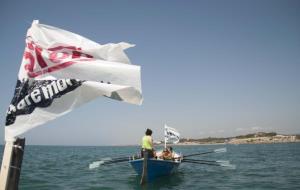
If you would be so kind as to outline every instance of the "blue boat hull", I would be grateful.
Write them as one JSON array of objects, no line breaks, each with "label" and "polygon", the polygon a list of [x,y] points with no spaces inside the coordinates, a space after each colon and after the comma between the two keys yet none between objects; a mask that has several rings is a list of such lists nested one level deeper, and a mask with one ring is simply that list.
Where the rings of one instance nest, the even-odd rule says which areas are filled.
[{"label": "blue boat hull", "polygon": [[[160,160],[151,158],[147,160],[147,171],[148,169],[147,176],[147,180],[150,181],[158,177],[163,176],[169,175],[175,172],[180,164],[180,162],[177,162],[169,160]],[[137,159],[135,160],[130,160],[129,162],[132,166],[138,175],[142,175],[143,167],[143,160],[145,159]]]}]

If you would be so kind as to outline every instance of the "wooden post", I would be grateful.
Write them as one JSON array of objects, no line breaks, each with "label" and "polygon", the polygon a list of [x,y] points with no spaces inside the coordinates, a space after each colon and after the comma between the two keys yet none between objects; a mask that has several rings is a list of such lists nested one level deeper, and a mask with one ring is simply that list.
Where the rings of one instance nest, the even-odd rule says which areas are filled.
[{"label": "wooden post", "polygon": [[146,184],[147,178],[147,172],[148,174],[147,167],[148,153],[147,149],[146,151],[143,151],[143,158],[144,156],[143,164],[143,168],[142,175],[140,183],[142,186],[145,182]]},{"label": "wooden post", "polygon": [[21,171],[21,168],[24,151],[25,143],[25,138],[21,139],[17,138],[15,142],[6,142],[1,169],[0,182],[0,190],[16,190],[18,189],[19,179]]},{"label": "wooden post", "polygon": [[8,184],[8,180],[10,165],[11,160],[13,151],[13,143],[11,140],[10,142],[6,142],[3,154],[2,164],[1,168],[0,183],[0,190],[6,190],[7,184]]},{"label": "wooden post", "polygon": [[13,156],[11,161],[9,181],[8,188],[8,190],[18,190],[19,178],[20,178],[22,162],[24,153],[25,143],[25,138],[19,139],[21,138],[17,138],[16,142],[14,143]]}]

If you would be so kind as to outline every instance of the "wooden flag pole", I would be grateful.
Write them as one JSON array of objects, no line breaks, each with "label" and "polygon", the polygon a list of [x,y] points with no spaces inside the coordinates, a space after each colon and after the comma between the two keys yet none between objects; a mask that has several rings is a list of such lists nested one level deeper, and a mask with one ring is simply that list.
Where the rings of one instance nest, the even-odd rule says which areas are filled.
[{"label": "wooden flag pole", "polygon": [[25,143],[25,138],[21,139],[17,138],[15,142],[10,141],[6,142],[3,157],[1,169],[0,180],[0,190],[17,190],[18,188],[19,180],[21,171],[21,167],[23,158]]},{"label": "wooden flag pole", "polygon": [[11,141],[7,142],[6,142],[3,155],[1,170],[0,179],[0,190],[6,190],[7,184],[8,184],[8,180],[10,165],[11,160],[13,151],[13,142]]}]

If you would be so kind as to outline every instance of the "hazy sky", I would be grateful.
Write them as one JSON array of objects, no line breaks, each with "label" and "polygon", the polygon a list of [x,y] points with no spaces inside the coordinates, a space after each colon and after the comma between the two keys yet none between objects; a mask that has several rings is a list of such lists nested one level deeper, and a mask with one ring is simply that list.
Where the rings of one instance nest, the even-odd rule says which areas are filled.
[{"label": "hazy sky", "polygon": [[139,143],[146,128],[152,128],[154,139],[162,140],[164,124],[177,128],[183,137],[195,138],[213,136],[230,136],[260,131],[274,131],[287,134],[300,132],[300,0],[251,0],[147,1],[113,1],[109,0],[87,1],[32,1],[1,0],[0,5],[0,32],[1,78],[0,121],[3,127],[0,131],[0,140],[4,142],[4,127],[6,111],[12,98],[24,47],[25,35],[33,19],[39,19],[40,23],[59,27],[77,33],[101,44],[124,41],[136,44],[136,47],[129,49],[127,53],[133,64],[142,66],[142,85],[144,101],[140,107],[104,98],[100,98],[85,105],[64,116],[25,134],[27,144],[84,145],[133,144]]}]

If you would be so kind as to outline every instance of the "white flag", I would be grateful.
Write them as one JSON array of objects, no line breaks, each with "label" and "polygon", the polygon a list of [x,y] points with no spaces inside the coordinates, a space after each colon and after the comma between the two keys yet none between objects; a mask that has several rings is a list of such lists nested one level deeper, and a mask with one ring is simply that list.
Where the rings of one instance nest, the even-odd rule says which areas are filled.
[{"label": "white flag", "polygon": [[140,66],[132,65],[124,52],[124,50],[135,45],[122,42],[117,44],[111,44],[101,45],[74,33],[50,26],[41,24],[37,21],[33,21],[32,25],[27,32],[25,50],[19,73],[14,96],[7,112],[5,132],[5,140],[10,141],[15,139],[15,137],[22,134],[30,129],[54,119],[69,112],[79,106],[100,96],[105,96],[114,99],[135,104],[141,104],[142,100],[141,91]]},{"label": "white flag", "polygon": [[166,143],[173,143],[175,144],[179,142],[180,136],[179,132],[175,129],[167,126],[168,125],[165,125],[164,130],[165,139]]}]

